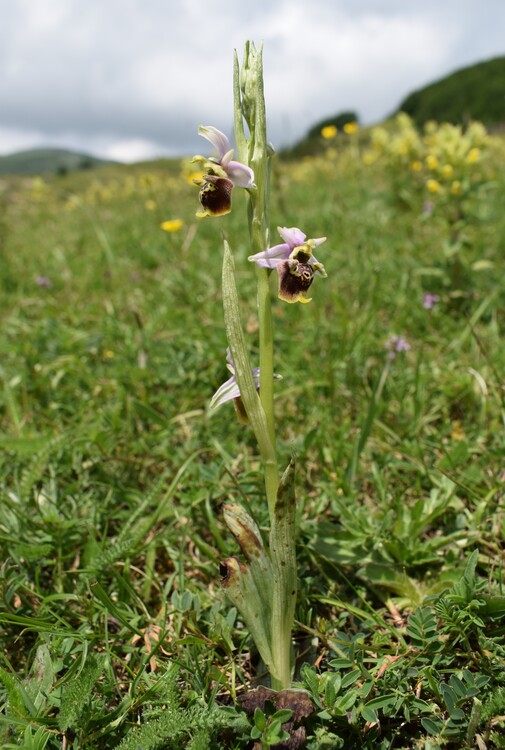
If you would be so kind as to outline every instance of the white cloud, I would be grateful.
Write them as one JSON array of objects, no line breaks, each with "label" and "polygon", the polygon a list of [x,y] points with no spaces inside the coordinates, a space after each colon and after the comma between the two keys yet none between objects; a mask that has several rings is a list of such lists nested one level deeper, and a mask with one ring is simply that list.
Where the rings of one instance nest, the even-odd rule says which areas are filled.
[{"label": "white cloud", "polygon": [[128,163],[153,159],[167,154],[165,149],[148,140],[140,139],[117,140],[109,146],[104,146],[100,151],[100,155],[105,158],[115,161],[120,161]]},{"label": "white cloud", "polygon": [[349,109],[357,110],[360,117],[369,123],[378,120],[394,109],[413,86],[429,81],[444,65],[456,33],[440,29],[434,21],[413,16],[393,15],[385,18],[372,11],[357,17],[321,1],[318,6],[286,2],[276,6],[268,20],[265,53],[267,75],[266,88],[275,127],[284,143],[281,122],[288,131],[288,138],[298,137],[319,119]]}]

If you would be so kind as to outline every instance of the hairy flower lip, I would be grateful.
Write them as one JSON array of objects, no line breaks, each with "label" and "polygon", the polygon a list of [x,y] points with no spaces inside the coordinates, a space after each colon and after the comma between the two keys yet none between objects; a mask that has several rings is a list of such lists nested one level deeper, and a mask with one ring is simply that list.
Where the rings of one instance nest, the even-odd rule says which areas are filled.
[{"label": "hairy flower lip", "polygon": [[295,259],[283,260],[278,266],[279,278],[279,298],[286,302],[291,303],[299,302],[304,303],[310,302],[311,298],[307,297],[307,292],[313,282],[314,272],[313,267],[307,262],[301,262]]},{"label": "hairy flower lip", "polygon": [[194,182],[200,185],[199,199],[204,211],[196,215],[200,217],[209,216],[220,216],[225,215],[231,211],[231,197],[233,186],[232,181],[225,177],[207,174],[202,179]]}]

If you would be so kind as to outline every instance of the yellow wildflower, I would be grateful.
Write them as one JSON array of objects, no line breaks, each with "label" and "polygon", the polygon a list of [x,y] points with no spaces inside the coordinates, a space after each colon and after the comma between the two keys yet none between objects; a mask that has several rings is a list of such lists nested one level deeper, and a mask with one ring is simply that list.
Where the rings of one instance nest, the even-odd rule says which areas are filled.
[{"label": "yellow wildflower", "polygon": [[438,123],[435,121],[431,120],[426,122],[424,128],[425,132],[427,135],[431,135],[435,134],[438,128]]},{"label": "yellow wildflower", "polygon": [[325,139],[330,140],[334,138],[337,134],[338,130],[336,126],[334,125],[326,125],[328,126],[324,126],[321,130],[321,136]]},{"label": "yellow wildflower", "polygon": [[429,154],[426,158],[426,164],[429,170],[434,170],[437,168],[439,163],[437,158],[434,154]]},{"label": "yellow wildflower", "polygon": [[372,143],[378,150],[382,150],[387,144],[389,140],[389,134],[384,128],[380,127],[375,127],[371,132],[371,139]]},{"label": "yellow wildflower", "polygon": [[358,131],[359,127],[357,122],[356,121],[352,121],[345,124],[343,127],[344,132],[349,135],[355,134]]},{"label": "yellow wildflower", "polygon": [[454,195],[460,195],[462,191],[462,185],[460,181],[458,180],[454,180],[451,185],[450,192]]},{"label": "yellow wildflower", "polygon": [[454,170],[451,164],[445,164],[442,168],[442,173],[443,177],[448,179],[449,178],[453,175]]},{"label": "yellow wildflower", "polygon": [[204,176],[204,172],[202,171],[199,171],[195,172],[191,172],[186,178],[186,182],[190,185],[194,186],[194,184],[198,184],[202,180]]},{"label": "yellow wildflower", "polygon": [[421,171],[422,169],[422,162],[418,160],[414,161],[410,164],[410,166],[411,170],[416,171]]},{"label": "yellow wildflower", "polygon": [[436,193],[440,192],[441,188],[440,184],[437,180],[433,179],[429,179],[426,183],[427,190],[431,193]]},{"label": "yellow wildflower", "polygon": [[478,148],[472,148],[468,153],[466,161],[470,164],[476,163],[479,159],[480,155],[480,149]]},{"label": "yellow wildflower", "polygon": [[160,228],[166,232],[173,233],[179,231],[182,227],[184,222],[180,219],[175,219],[171,220],[167,220],[161,223]]}]

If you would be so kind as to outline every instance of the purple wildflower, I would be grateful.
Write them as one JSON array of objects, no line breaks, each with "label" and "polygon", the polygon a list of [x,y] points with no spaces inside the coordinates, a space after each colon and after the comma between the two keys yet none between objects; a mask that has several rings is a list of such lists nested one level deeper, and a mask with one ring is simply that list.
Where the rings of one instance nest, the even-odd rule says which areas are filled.
[{"label": "purple wildflower", "polygon": [[396,358],[396,354],[399,353],[409,351],[411,347],[407,340],[402,336],[393,335],[385,344],[385,347],[388,351],[388,359],[393,360]]},{"label": "purple wildflower", "polygon": [[44,288],[49,288],[53,285],[50,279],[44,276],[37,276],[35,280],[35,282],[39,287]]},{"label": "purple wildflower", "polygon": [[426,310],[430,310],[434,308],[436,304],[440,301],[440,297],[436,294],[427,293],[423,295],[422,304]]}]

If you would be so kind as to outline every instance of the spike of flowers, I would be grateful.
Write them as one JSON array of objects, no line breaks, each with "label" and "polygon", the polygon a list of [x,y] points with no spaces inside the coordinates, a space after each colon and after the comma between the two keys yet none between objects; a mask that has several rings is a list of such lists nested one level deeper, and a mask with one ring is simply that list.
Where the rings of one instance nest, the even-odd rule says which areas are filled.
[{"label": "spike of flowers", "polygon": [[202,168],[202,174],[195,182],[200,188],[201,216],[223,215],[230,212],[233,186],[247,189],[251,254],[249,260],[257,265],[259,344],[260,368],[252,368],[241,320],[242,312],[237,290],[234,259],[228,241],[224,240],[222,287],[225,328],[229,345],[227,364],[230,376],[214,394],[210,406],[211,411],[232,400],[240,419],[248,421],[257,441],[265,481],[265,495],[270,521],[268,540],[264,540],[252,517],[242,507],[226,504],[224,508],[224,520],[240,546],[245,563],[234,557],[225,558],[221,563],[222,586],[233,603],[239,610],[270,676],[272,688],[279,690],[290,687],[293,673],[291,629],[293,625],[298,584],[296,567],[295,540],[296,502],[294,465],[292,461],[281,478],[278,469],[273,391],[274,380],[279,377],[274,373],[272,307],[269,279],[272,270],[277,268],[279,279],[279,298],[289,302],[308,302],[307,292],[316,273],[326,277],[324,266],[314,257],[314,250],[325,241],[325,237],[310,239],[297,227],[278,227],[283,243],[269,247],[269,179],[272,150],[268,145],[263,84],[262,50],[247,42],[242,68],[235,53],[234,83],[235,138],[240,162],[234,161],[228,138],[213,126],[200,127],[199,134],[212,144],[214,151],[211,157],[194,157]]}]

